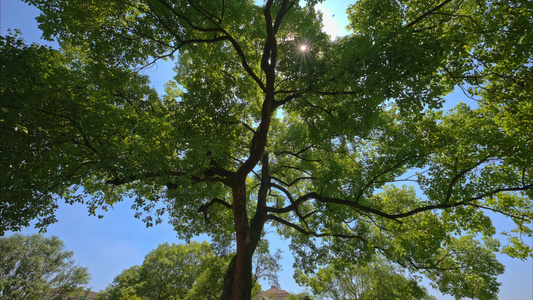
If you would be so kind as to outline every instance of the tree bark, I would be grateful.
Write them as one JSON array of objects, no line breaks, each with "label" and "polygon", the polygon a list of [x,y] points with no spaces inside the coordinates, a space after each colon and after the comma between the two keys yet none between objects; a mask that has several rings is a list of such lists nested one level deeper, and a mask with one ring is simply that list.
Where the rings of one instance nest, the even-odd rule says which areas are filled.
[{"label": "tree bark", "polygon": [[266,218],[260,214],[254,217],[250,226],[246,208],[246,185],[244,183],[236,185],[233,189],[233,208],[237,246],[236,253],[229,265],[224,278],[224,287],[221,299],[226,300],[250,300],[253,286],[253,276],[252,272],[253,266],[253,255],[261,238],[261,234],[263,229]]},{"label": "tree bark", "polygon": [[229,266],[225,276],[223,293],[221,299],[226,300],[240,300],[251,299],[251,294],[253,282],[252,271],[252,261],[253,253],[257,244],[253,245],[251,240],[250,227],[248,221],[248,217],[246,209],[246,187],[244,182],[234,186],[232,191],[233,193],[233,209],[237,248],[236,253]]}]

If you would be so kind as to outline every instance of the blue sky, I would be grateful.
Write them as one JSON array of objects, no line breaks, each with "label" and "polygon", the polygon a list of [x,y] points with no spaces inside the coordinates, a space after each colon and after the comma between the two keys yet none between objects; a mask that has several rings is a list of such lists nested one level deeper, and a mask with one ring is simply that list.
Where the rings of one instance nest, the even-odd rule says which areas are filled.
[{"label": "blue sky", "polygon": [[[80,204],[68,205],[62,204],[57,212],[58,222],[48,227],[47,235],[59,236],[65,243],[68,250],[74,251],[75,260],[79,265],[88,267],[93,279],[89,285],[95,292],[104,289],[122,270],[141,263],[148,252],[164,242],[175,243],[184,242],[177,239],[176,234],[171,226],[164,222],[148,229],[140,220],[133,218],[134,213],[130,208],[131,202],[126,201],[118,204],[101,219],[88,215],[86,207]],[[533,260],[522,261],[500,256],[501,261],[506,265],[506,273],[499,278],[502,283],[499,299],[508,300],[533,300]],[[0,0],[0,34],[5,35],[8,28],[19,28],[27,42],[40,42],[41,34],[34,19],[39,11],[18,0]],[[345,28],[347,21],[345,10],[350,1],[328,0],[319,6],[324,13],[324,28],[332,35],[343,35],[347,33]],[[280,248],[284,251],[282,264],[284,269],[279,273],[281,288],[293,292],[304,291],[293,281],[292,256],[285,242],[271,234],[270,238],[272,249]],[[151,77],[155,89],[162,90],[164,84],[172,75],[172,63],[161,63],[145,72]],[[494,220],[499,232],[509,225],[509,221],[500,217]],[[445,106],[449,107],[463,99],[460,93],[455,93]],[[441,300],[454,299],[432,290],[431,293]],[[36,229],[26,228],[21,232],[25,234],[37,233]],[[269,288],[269,283],[261,282],[264,289]],[[197,240],[204,240],[200,236]]]}]

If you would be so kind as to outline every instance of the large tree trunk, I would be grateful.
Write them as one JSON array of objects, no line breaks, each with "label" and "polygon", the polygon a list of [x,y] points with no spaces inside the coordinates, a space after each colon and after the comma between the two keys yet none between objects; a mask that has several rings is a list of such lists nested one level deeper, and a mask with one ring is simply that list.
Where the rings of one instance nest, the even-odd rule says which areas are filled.
[{"label": "large tree trunk", "polygon": [[253,285],[252,262],[253,255],[258,244],[264,223],[253,222],[253,228],[250,228],[249,220],[246,209],[246,191],[245,184],[243,183],[233,187],[233,210],[234,216],[237,248],[236,254],[230,263],[224,279],[224,288],[221,299],[226,300],[246,300],[251,299],[251,294]]},{"label": "large tree trunk", "polygon": [[270,181],[268,151],[262,156],[262,174],[261,185],[259,189],[255,214],[250,224],[248,220],[246,205],[246,187],[244,181],[240,184],[234,186],[232,190],[233,194],[233,208],[237,246],[237,251],[228,268],[224,281],[224,290],[221,298],[224,300],[229,299],[234,300],[251,299],[251,293],[253,285],[252,262],[253,255],[261,238],[263,229],[267,216],[266,206],[267,194]]}]

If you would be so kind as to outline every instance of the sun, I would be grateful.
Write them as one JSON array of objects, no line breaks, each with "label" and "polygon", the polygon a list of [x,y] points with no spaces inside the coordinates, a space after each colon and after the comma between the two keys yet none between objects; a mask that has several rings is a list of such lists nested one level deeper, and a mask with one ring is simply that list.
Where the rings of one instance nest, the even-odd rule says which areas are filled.
[{"label": "sun", "polygon": [[310,63],[312,59],[312,54],[314,50],[311,43],[309,43],[309,41],[304,38],[295,38],[295,39],[292,50],[293,55],[293,59],[303,65]]}]

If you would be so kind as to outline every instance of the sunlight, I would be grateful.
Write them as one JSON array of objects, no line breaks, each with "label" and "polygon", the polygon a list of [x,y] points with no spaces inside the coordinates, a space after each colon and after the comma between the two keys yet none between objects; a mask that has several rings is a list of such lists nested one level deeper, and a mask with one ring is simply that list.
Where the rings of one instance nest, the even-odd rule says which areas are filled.
[{"label": "sunlight", "polygon": [[305,64],[308,63],[311,57],[312,51],[313,50],[308,41],[304,38],[298,38],[299,42],[298,40],[295,44],[295,48],[294,49],[296,50],[295,55],[295,59],[301,63],[301,64]]}]

